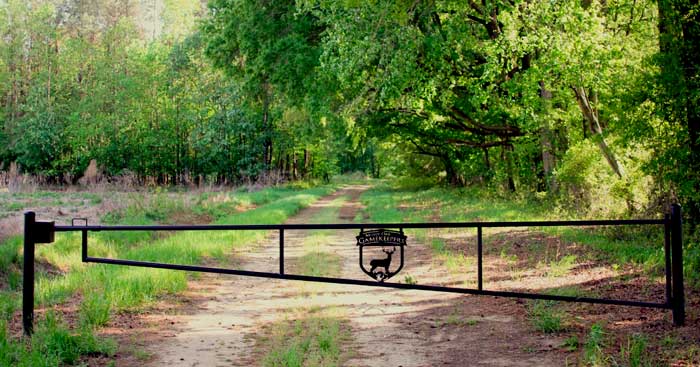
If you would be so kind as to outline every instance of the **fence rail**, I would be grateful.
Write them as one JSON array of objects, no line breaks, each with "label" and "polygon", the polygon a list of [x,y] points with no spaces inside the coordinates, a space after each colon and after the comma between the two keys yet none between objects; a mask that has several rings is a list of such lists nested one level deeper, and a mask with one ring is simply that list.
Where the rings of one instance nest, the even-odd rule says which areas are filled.
[{"label": "fence rail", "polygon": [[[251,225],[184,225],[112,226],[88,225],[85,219],[85,225],[55,226],[53,222],[37,222],[33,212],[25,212],[24,245],[23,313],[24,332],[28,335],[32,334],[34,307],[34,251],[37,243],[53,243],[55,232],[81,232],[81,253],[83,262],[214,273],[290,280],[319,282],[389,288],[432,291],[465,294],[534,299],[665,309],[672,310],[674,325],[683,325],[685,320],[685,307],[682,253],[682,228],[681,209],[679,205],[672,205],[671,214],[662,219],[552,221],[484,222],[402,223],[328,224],[273,224]],[[662,225],[664,231],[665,291],[665,303],[600,298],[567,296],[535,293],[488,290],[483,287],[483,228],[523,227],[629,226],[627,225]],[[439,228],[477,228],[477,289],[411,284],[291,274],[285,273],[285,231],[306,230],[377,229],[382,228],[416,229]],[[279,271],[275,273],[191,265],[171,264],[89,256],[88,232],[115,231],[222,231],[234,231],[265,230],[279,232]]]}]

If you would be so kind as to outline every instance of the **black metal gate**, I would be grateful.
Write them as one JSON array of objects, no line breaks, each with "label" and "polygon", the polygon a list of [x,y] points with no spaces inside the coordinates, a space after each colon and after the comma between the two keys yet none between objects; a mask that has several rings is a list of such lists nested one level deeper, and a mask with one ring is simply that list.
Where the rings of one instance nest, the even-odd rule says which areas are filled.
[{"label": "black metal gate", "polygon": [[[662,219],[560,221],[478,222],[422,223],[318,224],[240,225],[184,225],[112,226],[90,225],[75,225],[75,219],[71,226],[57,226],[52,222],[36,221],[34,212],[25,212],[23,288],[23,326],[26,334],[32,334],[34,311],[34,252],[36,244],[54,242],[55,232],[82,232],[82,261],[86,262],[224,274],[291,280],[307,281],[379,287],[520,298],[655,308],[672,310],[673,324],[679,326],[684,325],[685,309],[682,251],[682,228],[681,209],[679,205],[672,205],[671,214]],[[646,225],[663,226],[664,236],[665,271],[665,303],[625,300],[490,290],[484,289],[482,264],[483,228],[510,227],[613,226],[626,226],[631,225]],[[356,229],[361,230],[386,228],[409,229],[449,228],[477,228],[477,289],[425,285],[302,275],[285,273],[284,238],[285,231],[314,230]],[[254,230],[273,230],[279,232],[279,271],[275,273],[201,266],[159,263],[88,256],[88,233],[103,231],[211,231],[215,230],[239,231]]]}]

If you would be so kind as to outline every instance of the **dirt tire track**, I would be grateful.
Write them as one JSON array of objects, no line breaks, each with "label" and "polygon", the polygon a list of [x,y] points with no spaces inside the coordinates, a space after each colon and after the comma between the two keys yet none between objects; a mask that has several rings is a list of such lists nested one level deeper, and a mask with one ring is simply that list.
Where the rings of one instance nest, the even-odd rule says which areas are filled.
[{"label": "dirt tire track", "polygon": [[[344,347],[353,351],[353,357],[343,364],[349,366],[434,366],[438,365],[529,366],[561,366],[566,355],[557,348],[561,341],[551,338],[538,337],[524,321],[523,307],[514,300],[508,300],[417,291],[389,290],[367,287],[325,284],[315,285],[312,292],[308,292],[307,283],[254,278],[223,276],[205,276],[200,282],[214,283],[209,300],[201,305],[195,313],[181,317],[181,328],[175,337],[149,349],[158,356],[152,366],[241,366],[260,365],[259,356],[254,353],[255,336],[264,324],[275,322],[288,310],[304,307],[341,307],[352,328],[352,343]],[[444,282],[450,275],[436,265],[429,250],[409,238],[405,270],[425,284]],[[291,218],[287,223],[308,223],[313,216],[338,197],[345,195],[350,198],[340,210],[339,222],[350,222],[361,207],[358,201],[359,195],[369,187],[360,185],[346,187],[318,201]],[[365,279],[357,264],[357,249],[354,243],[356,230],[339,230],[328,236],[327,248],[343,258],[340,277]],[[240,268],[261,271],[278,271],[278,249],[275,235],[265,240],[266,244],[248,252]],[[285,231],[285,261],[292,266],[303,253],[302,243],[304,231]],[[457,325],[439,324],[441,319],[450,314],[458,314],[471,322]],[[403,279],[401,274],[395,279]]]}]

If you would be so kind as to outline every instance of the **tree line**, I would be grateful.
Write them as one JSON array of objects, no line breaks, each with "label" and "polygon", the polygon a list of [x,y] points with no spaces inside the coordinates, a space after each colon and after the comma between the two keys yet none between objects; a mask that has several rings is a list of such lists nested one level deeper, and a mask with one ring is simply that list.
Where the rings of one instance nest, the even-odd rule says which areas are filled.
[{"label": "tree line", "polygon": [[597,213],[655,211],[670,201],[681,201],[695,217],[700,216],[700,177],[698,64],[699,56],[698,5],[690,0],[576,0],[537,2],[510,0],[468,1],[212,0],[204,8],[199,1],[166,1],[168,9],[190,9],[160,16],[161,36],[146,40],[128,2],[101,0],[100,12],[79,2],[7,2],[0,13],[2,128],[0,139],[0,162],[18,162],[24,171],[56,177],[79,174],[93,158],[111,175],[126,171],[176,184],[194,176],[235,183],[276,171],[288,178],[321,177],[356,169],[376,176],[397,175],[428,177],[454,186],[485,185],[501,191],[543,196]]},{"label": "tree line", "polygon": [[167,9],[156,14],[155,27],[143,27],[152,21],[140,13],[151,3],[108,0],[91,2],[69,1],[11,1],[0,4],[0,144],[0,169],[9,169],[11,162],[16,162],[24,173],[43,175],[49,182],[74,183],[94,159],[106,176],[130,174],[144,180],[175,184],[205,180],[222,183],[235,183],[257,179],[262,173],[274,171],[291,179],[310,177],[328,177],[345,164],[349,170],[369,159],[352,147],[350,138],[333,127],[334,120],[321,125],[301,109],[269,107],[278,101],[270,102],[266,111],[247,100],[246,85],[215,67],[205,55],[206,42],[194,21],[205,14],[206,8],[198,1],[166,1]]}]

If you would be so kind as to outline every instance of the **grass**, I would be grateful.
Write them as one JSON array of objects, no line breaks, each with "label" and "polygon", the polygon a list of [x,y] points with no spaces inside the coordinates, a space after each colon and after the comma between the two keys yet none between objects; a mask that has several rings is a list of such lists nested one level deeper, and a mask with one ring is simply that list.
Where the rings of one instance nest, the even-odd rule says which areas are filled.
[{"label": "grass", "polygon": [[80,325],[85,328],[97,328],[106,325],[109,321],[111,313],[111,302],[106,298],[102,296],[98,293],[90,293],[81,303],[79,312],[80,318]]},{"label": "grass", "polygon": [[[404,187],[390,183],[383,183],[365,193],[361,198],[373,222],[418,221],[467,222],[476,221],[522,221],[583,219],[570,212],[554,211],[544,202],[500,197],[482,189],[468,188],[460,189],[433,187]],[[595,252],[594,256],[613,263],[624,264],[630,263],[642,266],[651,274],[659,276],[663,274],[663,231],[657,227],[636,228],[630,227],[614,227],[595,230],[564,227],[532,228],[530,230],[541,230],[548,234],[558,236],[566,243],[582,243]],[[685,272],[690,283],[700,279],[700,247],[691,240],[686,242],[686,254],[695,254],[699,256],[685,256]],[[445,242],[433,237],[431,246],[436,253],[446,252]],[[566,258],[554,272],[562,271],[569,267],[573,267],[577,258]],[[420,240],[428,238],[428,234],[417,231],[412,235]],[[499,230],[489,229],[488,233],[497,234]],[[489,235],[485,234],[485,244]]]},{"label": "grass", "polygon": [[88,329],[81,329],[77,331],[71,331],[59,317],[52,312],[48,312],[35,323],[35,331],[28,346],[20,340],[13,340],[7,333],[6,321],[0,321],[0,365],[4,366],[31,367],[70,365],[77,363],[83,355],[98,355],[113,356],[116,352],[116,343],[110,339],[97,338],[94,333]]},{"label": "grass", "polygon": [[[512,280],[528,277],[524,270],[541,268],[548,279],[569,276],[579,264],[594,264],[606,266],[616,274],[647,278],[651,281],[662,281],[664,273],[663,230],[661,226],[620,226],[588,228],[562,227],[528,228],[534,236],[517,255],[513,252],[507,229],[491,228],[484,230],[484,248],[486,256],[498,256],[500,261],[506,263],[506,269],[519,274]],[[367,191],[361,198],[366,207],[366,213],[372,222],[443,222],[605,219],[583,217],[572,211],[553,210],[547,201],[513,197],[505,198],[481,189],[469,188],[464,189],[442,188],[429,185],[402,185],[395,182],[384,182]],[[655,358],[642,350],[656,348],[657,341],[648,338],[611,341],[606,353],[602,327],[594,325],[587,338],[581,338],[581,345],[576,347],[587,365],[646,365]],[[459,242],[449,238],[476,242],[475,236],[467,231],[447,230],[409,231],[409,247],[412,240],[429,246],[435,258],[452,273],[468,274],[469,279],[475,279],[473,259],[458,248]],[[528,316],[533,328],[541,332],[552,333],[566,332],[573,325],[565,307],[547,303],[529,303]],[[684,245],[684,273],[688,290],[700,286],[700,242],[696,236],[686,235]],[[673,353],[682,354],[683,360],[694,361],[698,354],[686,343],[665,354],[670,358]],[[545,291],[575,296],[584,293],[592,297],[598,296],[596,290],[550,289]],[[552,244],[564,244],[560,253],[560,247],[551,248]],[[597,344],[604,353],[596,354]],[[576,253],[568,252],[566,248],[575,248]]]},{"label": "grass", "polygon": [[563,311],[559,310],[556,306],[554,302],[550,301],[537,300],[532,302],[528,310],[528,318],[533,325],[535,329],[541,332],[550,334],[553,333],[559,333],[566,330],[565,319],[568,315]]},{"label": "grass", "polygon": [[436,327],[441,327],[446,325],[449,326],[455,326],[459,327],[466,326],[474,326],[478,324],[479,320],[472,318],[466,318],[462,317],[457,309],[454,309],[448,316],[442,319],[435,321]]},{"label": "grass", "polygon": [[606,360],[604,351],[605,345],[605,333],[602,326],[598,324],[592,325],[583,348],[583,359],[586,364],[593,366],[601,366],[605,364]]},{"label": "grass", "polygon": [[293,317],[266,326],[266,336],[258,339],[258,349],[264,349],[265,354],[262,360],[262,365],[268,367],[328,367],[341,365],[347,357],[347,353],[343,351],[341,347],[349,338],[349,325],[340,317],[321,313],[314,309],[307,309],[301,311]]},{"label": "grass", "polygon": [[554,277],[559,277],[567,275],[576,265],[576,255],[566,255],[557,260],[551,261],[548,266],[547,276]]},{"label": "grass", "polygon": [[652,365],[648,350],[648,340],[644,335],[636,334],[629,337],[626,345],[623,345],[620,352],[620,360],[624,362],[623,364],[632,367],[644,367]]},{"label": "grass", "polygon": [[[87,265],[81,262],[79,248],[80,244],[77,235],[63,235],[52,246],[42,246],[37,251],[38,257],[69,271],[64,276],[56,278],[40,277],[37,283],[37,301],[39,305],[64,301],[81,289],[99,290],[115,309],[133,308],[152,301],[161,294],[171,294],[184,290],[187,284],[187,273],[165,270],[136,268],[107,265]],[[186,264],[197,264],[206,258],[222,259],[230,252],[258,242],[266,236],[266,231],[222,231],[218,232],[182,232],[154,240],[147,234],[139,234],[123,237],[116,237],[112,234],[97,234],[90,244],[91,255],[145,261]],[[306,190],[248,211],[219,219],[215,223],[230,224],[281,223],[302,208],[329,192],[328,188]]]},{"label": "grass", "polygon": [[[164,295],[180,292],[186,288],[189,274],[185,272],[82,263],[80,256],[80,239],[77,233],[60,233],[53,244],[37,246],[37,259],[65,273],[59,276],[43,273],[37,274],[36,293],[36,306],[41,307],[64,302],[80,294],[84,295],[79,307],[79,322],[72,329],[52,313],[37,322],[36,331],[29,345],[9,337],[5,321],[0,327],[0,359],[0,365],[51,366],[76,363],[83,355],[114,354],[110,342],[95,337],[93,332],[108,323],[111,315],[119,310],[136,310]],[[285,187],[264,189],[256,192],[217,193],[215,198],[205,193],[192,200],[162,191],[156,191],[149,196],[142,193],[133,194],[130,205],[118,208],[103,218],[105,223],[136,224],[167,223],[171,217],[184,217],[202,215],[220,224],[268,224],[281,223],[302,208],[334,190],[333,184],[321,187],[299,190]],[[241,251],[260,242],[268,234],[264,231],[223,231],[209,232],[150,233],[146,232],[99,232],[90,234],[90,255],[135,260],[185,264],[198,264],[208,258],[223,262],[232,252]],[[21,274],[21,237],[13,237],[0,244],[0,275],[6,278],[11,290],[13,274]],[[0,290],[0,311],[6,321],[17,308],[18,302],[17,292]],[[95,202],[96,198],[86,198]]]},{"label": "grass", "polygon": [[[299,260],[299,269],[300,274],[315,276],[339,276],[341,267],[342,259],[340,256],[326,249],[326,244],[329,239],[330,232],[325,230],[308,231],[308,235],[304,238],[302,246],[305,253]],[[309,222],[317,224],[325,224],[337,222],[341,206],[347,201],[347,197],[339,197],[330,202],[327,206],[316,213],[310,218]]]}]

